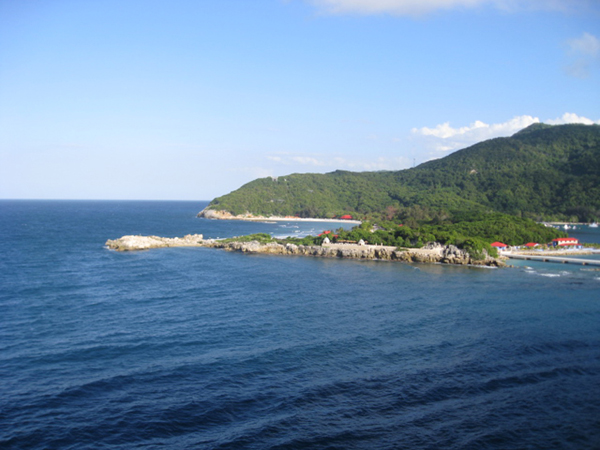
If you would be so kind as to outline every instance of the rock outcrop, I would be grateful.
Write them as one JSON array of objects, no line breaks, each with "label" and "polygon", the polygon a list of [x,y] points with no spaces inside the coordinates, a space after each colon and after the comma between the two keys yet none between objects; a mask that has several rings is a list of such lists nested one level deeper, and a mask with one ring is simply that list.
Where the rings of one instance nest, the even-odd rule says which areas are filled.
[{"label": "rock outcrop", "polygon": [[435,243],[421,249],[414,249],[396,250],[391,247],[369,246],[357,246],[349,245],[346,249],[343,245],[329,246],[307,246],[301,245],[272,243],[262,244],[256,241],[244,242],[231,242],[216,241],[206,246],[247,253],[256,253],[286,255],[292,255],[335,258],[344,258],[370,260],[384,260],[406,262],[453,264],[462,265],[481,265],[497,267],[504,267],[504,262],[496,258],[487,257],[483,260],[477,260],[471,257],[469,253],[452,245],[446,246]]},{"label": "rock outcrop", "polygon": [[170,247],[203,246],[206,241],[203,240],[203,235],[199,234],[192,235],[187,235],[182,238],[178,237],[172,238],[167,238],[154,236],[127,235],[118,239],[106,241],[105,245],[109,248],[114,250],[121,251],[144,250],[154,248]]},{"label": "rock outcrop", "polygon": [[233,214],[228,211],[222,210],[218,210],[210,209],[208,207],[198,213],[197,217],[209,219],[224,220],[243,220],[250,221],[265,220],[269,218],[266,217],[249,213],[238,215]]},{"label": "rock outcrop", "polygon": [[201,217],[209,219],[227,219],[231,220],[234,219],[238,219],[239,217],[234,215],[227,211],[222,211],[205,208],[197,214],[197,217]]}]

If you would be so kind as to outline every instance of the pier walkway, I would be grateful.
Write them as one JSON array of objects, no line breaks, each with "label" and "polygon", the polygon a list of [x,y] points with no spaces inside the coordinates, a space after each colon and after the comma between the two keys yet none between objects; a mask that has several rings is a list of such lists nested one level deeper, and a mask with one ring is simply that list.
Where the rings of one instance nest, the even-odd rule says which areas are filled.
[{"label": "pier walkway", "polygon": [[576,264],[583,265],[593,265],[600,266],[600,260],[577,258],[568,257],[560,256],[547,256],[527,255],[506,253],[502,253],[501,256],[507,257],[511,259],[516,259],[538,261],[548,262]]}]

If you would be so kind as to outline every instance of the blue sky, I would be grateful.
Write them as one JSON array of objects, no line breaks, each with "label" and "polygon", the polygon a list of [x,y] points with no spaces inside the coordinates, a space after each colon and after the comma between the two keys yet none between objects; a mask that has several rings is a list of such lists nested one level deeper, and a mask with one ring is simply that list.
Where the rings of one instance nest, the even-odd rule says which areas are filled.
[{"label": "blue sky", "polygon": [[600,123],[600,3],[586,0],[131,0],[0,0],[0,198],[129,199],[207,200],[229,192],[258,177],[337,170],[399,170],[442,156],[487,138],[510,135],[531,123]]}]

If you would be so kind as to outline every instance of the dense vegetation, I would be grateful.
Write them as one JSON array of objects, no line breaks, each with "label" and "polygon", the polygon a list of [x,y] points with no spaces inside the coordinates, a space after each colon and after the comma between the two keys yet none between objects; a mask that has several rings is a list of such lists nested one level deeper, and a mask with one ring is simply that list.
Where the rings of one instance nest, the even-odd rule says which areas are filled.
[{"label": "dense vegetation", "polygon": [[237,241],[257,240],[262,243],[273,242],[307,245],[321,245],[325,237],[334,242],[358,242],[362,240],[369,244],[403,247],[420,247],[429,242],[439,242],[446,245],[452,244],[467,250],[476,258],[482,257],[484,249],[490,255],[497,256],[496,249],[489,244],[497,240],[509,245],[522,245],[528,242],[547,243],[557,237],[566,236],[563,232],[550,227],[546,227],[526,218],[518,218],[501,213],[457,212],[443,221],[430,221],[411,226],[391,221],[381,221],[377,223],[365,222],[350,230],[340,229],[316,236],[308,236],[301,238],[276,239],[267,234],[258,234],[230,239]]},{"label": "dense vegetation", "polygon": [[282,177],[257,179],[231,193],[213,200],[208,208],[239,214],[249,212],[260,215],[269,215],[329,218],[349,214],[361,219],[401,221],[413,228],[429,223],[442,228],[445,220],[455,221],[456,211],[467,212],[494,211],[536,220],[600,221],[600,125],[569,125],[553,126],[535,124],[508,138],[492,139],[454,153],[442,159],[428,162],[411,169],[393,172],[356,172],[338,171],[326,174],[294,174]]}]

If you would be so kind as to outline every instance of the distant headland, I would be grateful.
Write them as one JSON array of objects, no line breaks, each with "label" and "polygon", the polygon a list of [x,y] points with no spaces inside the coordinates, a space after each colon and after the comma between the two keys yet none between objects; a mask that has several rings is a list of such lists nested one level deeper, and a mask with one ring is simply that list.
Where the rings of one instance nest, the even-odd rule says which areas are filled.
[{"label": "distant headland", "polygon": [[412,168],[396,171],[354,172],[338,170],[330,173],[306,173],[256,179],[225,195],[213,199],[201,215],[208,218],[252,219],[256,217],[339,218],[350,216],[356,220],[390,220],[417,225],[454,216],[456,212],[472,210],[495,212],[542,221],[553,221],[591,223],[600,221],[600,125],[569,124],[552,126],[543,124],[533,124],[510,137],[487,140],[435,160],[429,161]]}]

